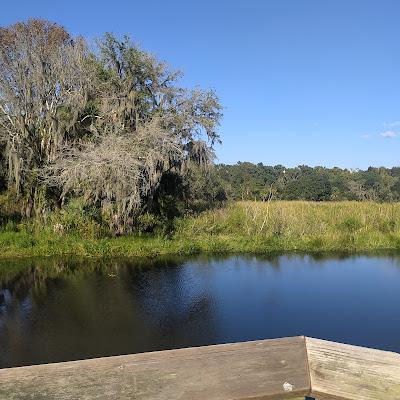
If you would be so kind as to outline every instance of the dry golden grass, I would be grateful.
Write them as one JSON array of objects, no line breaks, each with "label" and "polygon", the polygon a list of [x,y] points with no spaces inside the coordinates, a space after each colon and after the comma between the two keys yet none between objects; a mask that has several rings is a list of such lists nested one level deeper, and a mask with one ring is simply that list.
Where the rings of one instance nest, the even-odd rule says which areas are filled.
[{"label": "dry golden grass", "polygon": [[396,248],[400,242],[400,204],[396,203],[384,204],[369,202],[322,202],[288,201],[256,202],[246,201],[231,204],[224,208],[206,212],[197,217],[184,221],[178,229],[177,236],[191,237],[220,236],[231,236],[236,238],[251,239],[257,242],[269,239],[271,246],[287,250],[297,249],[308,250],[334,250],[348,249],[363,250],[387,248]]}]

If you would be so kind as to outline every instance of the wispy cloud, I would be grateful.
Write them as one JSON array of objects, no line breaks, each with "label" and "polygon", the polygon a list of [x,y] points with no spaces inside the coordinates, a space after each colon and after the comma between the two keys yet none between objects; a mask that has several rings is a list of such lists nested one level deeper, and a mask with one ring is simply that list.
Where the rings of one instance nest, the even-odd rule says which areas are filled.
[{"label": "wispy cloud", "polygon": [[370,134],[364,134],[360,135],[360,138],[364,139],[368,139],[372,137],[372,135]]},{"label": "wispy cloud", "polygon": [[386,138],[394,138],[398,136],[398,133],[394,131],[388,130],[389,131],[382,132],[380,135],[381,137]]},{"label": "wispy cloud", "polygon": [[398,120],[396,121],[388,122],[384,122],[383,125],[384,126],[389,128],[400,127],[400,121]]}]

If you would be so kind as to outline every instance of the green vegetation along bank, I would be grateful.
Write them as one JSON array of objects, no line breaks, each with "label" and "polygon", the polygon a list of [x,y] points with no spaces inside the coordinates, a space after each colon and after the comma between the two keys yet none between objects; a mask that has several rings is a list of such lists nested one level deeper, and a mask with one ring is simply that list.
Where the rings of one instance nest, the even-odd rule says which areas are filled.
[{"label": "green vegetation along bank", "polygon": [[90,232],[86,234],[58,223],[37,229],[33,225],[5,226],[0,234],[1,258],[16,257],[66,255],[87,257],[154,256],[172,254],[194,254],[202,252],[225,253],[240,253],[305,252],[309,253],[335,251],[348,252],[357,252],[400,249],[400,204],[396,203],[276,201],[266,202],[257,202],[246,201],[227,204],[223,207],[206,211],[195,216],[175,220],[172,231],[168,234],[161,233],[130,235],[119,237],[95,237]]}]

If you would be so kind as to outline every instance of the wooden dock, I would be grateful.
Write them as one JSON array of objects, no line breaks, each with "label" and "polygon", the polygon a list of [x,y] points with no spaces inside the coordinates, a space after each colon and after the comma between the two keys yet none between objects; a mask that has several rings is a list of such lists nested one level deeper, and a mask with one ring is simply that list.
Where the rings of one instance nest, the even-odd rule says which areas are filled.
[{"label": "wooden dock", "polygon": [[304,337],[287,338],[146,353],[15,368],[0,369],[0,399],[88,399],[221,400],[237,400],[298,399],[308,396],[323,400],[400,400],[400,354],[359,347]]}]

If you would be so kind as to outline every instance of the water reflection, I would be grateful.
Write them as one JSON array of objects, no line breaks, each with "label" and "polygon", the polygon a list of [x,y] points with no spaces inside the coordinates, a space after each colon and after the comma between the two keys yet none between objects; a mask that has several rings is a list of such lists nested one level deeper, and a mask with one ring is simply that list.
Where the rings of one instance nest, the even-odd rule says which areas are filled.
[{"label": "water reflection", "polygon": [[70,260],[51,259],[20,260],[0,263],[0,367],[13,366],[173,348],[303,334],[316,337],[391,350],[400,351],[400,317],[398,310],[400,303],[400,258],[397,253],[371,256],[361,255],[350,257],[326,255],[312,256],[289,255],[212,257],[178,258],[174,257],[142,260]]}]

